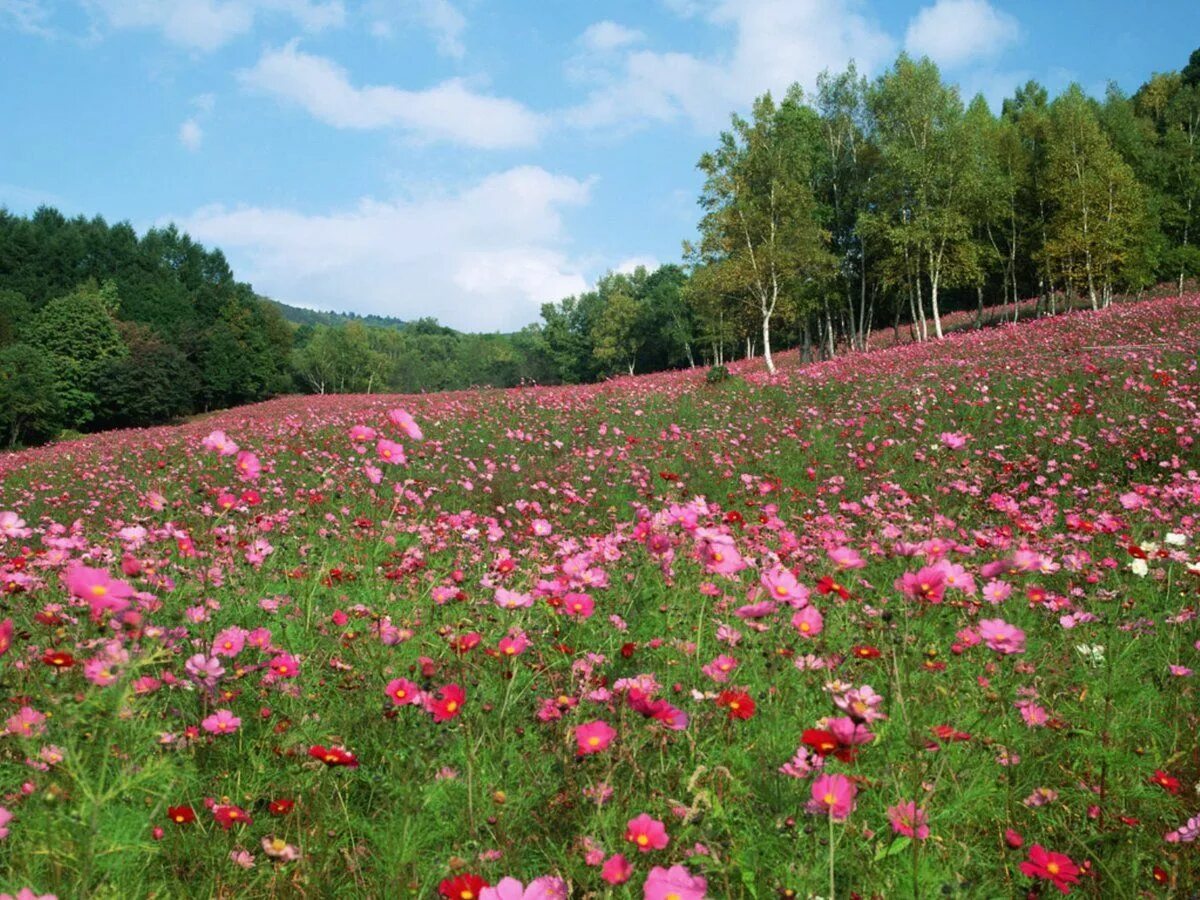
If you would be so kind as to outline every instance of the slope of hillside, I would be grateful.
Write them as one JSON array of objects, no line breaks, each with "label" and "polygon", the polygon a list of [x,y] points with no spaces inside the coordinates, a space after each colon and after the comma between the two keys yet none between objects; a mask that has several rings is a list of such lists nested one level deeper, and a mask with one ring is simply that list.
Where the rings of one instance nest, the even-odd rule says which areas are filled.
[{"label": "slope of hillside", "polygon": [[97,892],[334,896],[470,896],[508,876],[581,895],[762,897],[785,889],[801,896],[1012,896],[1038,885],[1102,898],[1197,882],[1197,803],[1200,550],[1200,295],[1046,319],[802,366],[788,353],[773,378],[755,361],[734,364],[731,381],[709,386],[700,370],[619,379],[598,385],[419,395],[291,397],[222,412],[181,426],[105,433],[0,458],[0,621],[9,737],[0,742],[0,772],[29,789],[0,799],[14,816],[4,848],[16,880],[72,897]]}]

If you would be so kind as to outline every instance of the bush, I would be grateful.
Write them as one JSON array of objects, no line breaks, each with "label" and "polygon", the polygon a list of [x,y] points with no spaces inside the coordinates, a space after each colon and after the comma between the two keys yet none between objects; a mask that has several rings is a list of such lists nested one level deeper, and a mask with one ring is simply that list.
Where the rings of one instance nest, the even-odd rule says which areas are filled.
[{"label": "bush", "polygon": [[730,380],[732,376],[727,367],[723,365],[717,365],[710,368],[705,375],[705,380],[707,384],[719,384]]}]

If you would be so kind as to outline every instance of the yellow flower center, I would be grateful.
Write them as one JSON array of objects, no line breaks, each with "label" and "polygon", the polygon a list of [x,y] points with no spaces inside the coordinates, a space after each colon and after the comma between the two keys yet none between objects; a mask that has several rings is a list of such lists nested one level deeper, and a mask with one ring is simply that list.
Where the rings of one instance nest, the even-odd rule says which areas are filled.
[{"label": "yellow flower center", "polygon": [[833,793],[829,792],[824,795],[823,801],[826,805],[830,806],[834,805],[836,799]]},{"label": "yellow flower center", "polygon": [[103,585],[94,585],[91,589],[93,596],[99,597],[104,596],[108,593],[108,589]]},{"label": "yellow flower center", "polygon": [[639,834],[636,839],[636,843],[640,846],[646,846],[649,842],[648,837],[644,834]]},{"label": "yellow flower center", "polygon": [[1052,875],[1058,875],[1060,871],[1060,867],[1056,862],[1051,862],[1046,867],[1048,872]]},{"label": "yellow flower center", "polygon": [[458,702],[451,700],[446,705],[447,711],[452,712],[456,711],[458,707]]},{"label": "yellow flower center", "polygon": [[593,736],[587,739],[587,744],[592,747],[597,747],[601,742],[598,737]]}]

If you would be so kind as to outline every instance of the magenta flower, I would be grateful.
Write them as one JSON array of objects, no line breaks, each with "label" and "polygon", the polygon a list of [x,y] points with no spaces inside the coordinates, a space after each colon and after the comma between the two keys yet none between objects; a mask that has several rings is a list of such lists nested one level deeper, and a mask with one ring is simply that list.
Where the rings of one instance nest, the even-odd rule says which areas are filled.
[{"label": "magenta flower", "polygon": [[388,414],[390,421],[404,432],[406,436],[413,440],[419,441],[423,439],[423,435],[422,431],[411,414],[400,408],[393,408]]},{"label": "magenta flower", "polygon": [[707,896],[707,881],[703,876],[691,874],[687,868],[681,865],[676,865],[668,869],[657,867],[652,868],[643,886],[644,900],[704,900]]},{"label": "magenta flower", "polygon": [[898,834],[921,840],[926,839],[930,833],[927,823],[927,815],[924,809],[919,808],[914,801],[900,803],[887,809],[889,820],[894,832]]},{"label": "magenta flower", "polygon": [[635,845],[642,852],[665,848],[670,841],[663,822],[643,813],[628,822],[624,838]]},{"label": "magenta flower", "polygon": [[791,623],[801,637],[812,639],[823,631],[823,617],[816,607],[809,605],[798,611],[792,616]]},{"label": "magenta flower", "polygon": [[979,622],[979,635],[990,649],[1004,655],[1024,653],[1025,635],[1024,631],[1000,619],[986,619]]},{"label": "magenta flower", "polygon": [[397,465],[405,464],[407,461],[403,447],[399,444],[386,439],[380,439],[376,445],[376,451],[379,458],[386,463]]},{"label": "magenta flower", "polygon": [[601,871],[601,878],[610,885],[616,885],[624,883],[633,875],[633,866],[623,855],[618,853],[608,858],[603,864]]},{"label": "magenta flower", "polygon": [[228,709],[219,709],[201,721],[201,725],[206,731],[212,734],[227,734],[235,732],[240,726],[241,720]]},{"label": "magenta flower", "polygon": [[829,816],[835,820],[845,820],[854,809],[857,789],[849,778],[839,774],[823,774],[815,779],[811,787],[811,799],[807,807],[810,813]]},{"label": "magenta flower", "polygon": [[579,755],[589,755],[606,750],[618,733],[606,722],[602,720],[597,720],[577,726],[575,733]]}]

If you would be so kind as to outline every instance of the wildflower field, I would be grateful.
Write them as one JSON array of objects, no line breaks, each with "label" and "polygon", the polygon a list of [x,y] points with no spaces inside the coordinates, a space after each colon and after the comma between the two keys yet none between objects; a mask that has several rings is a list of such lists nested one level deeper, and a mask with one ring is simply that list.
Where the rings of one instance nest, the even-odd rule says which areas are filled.
[{"label": "wildflower field", "polygon": [[578,387],[406,396],[293,397],[225,412],[177,427],[107,433],[0,458],[0,891],[79,897],[664,898],[1190,896],[1200,887],[1200,621],[1200,296],[1115,306],[804,366],[785,355],[774,378],[750,360],[719,384],[692,370]]}]

